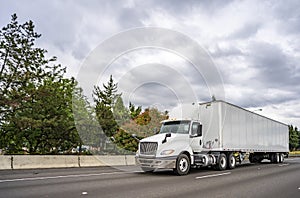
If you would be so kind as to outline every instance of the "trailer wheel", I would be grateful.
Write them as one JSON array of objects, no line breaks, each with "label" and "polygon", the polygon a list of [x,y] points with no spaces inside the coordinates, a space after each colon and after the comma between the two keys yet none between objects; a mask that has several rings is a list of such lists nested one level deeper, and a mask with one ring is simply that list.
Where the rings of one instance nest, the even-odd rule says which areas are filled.
[{"label": "trailer wheel", "polygon": [[250,163],[254,163],[254,158],[253,160],[254,156],[253,158],[253,153],[250,153],[249,157],[249,161]]},{"label": "trailer wheel", "polygon": [[271,153],[270,156],[270,161],[271,163],[275,163],[276,161],[276,155],[273,153]]},{"label": "trailer wheel", "polygon": [[281,152],[280,157],[280,163],[283,163],[284,161],[284,156]]},{"label": "trailer wheel", "polygon": [[189,173],[190,169],[191,166],[189,157],[185,154],[180,154],[177,159],[176,162],[176,168],[173,169],[175,174],[179,175],[179,176],[183,175],[187,175]]},{"label": "trailer wheel", "polygon": [[222,154],[219,155],[218,162],[216,166],[217,170],[220,170],[221,171],[226,169],[227,165],[227,160],[226,155],[222,153]]},{"label": "trailer wheel", "polygon": [[236,166],[236,159],[233,154],[234,153],[230,153],[228,157],[228,169],[234,169]]},{"label": "trailer wheel", "polygon": [[279,163],[280,161],[280,157],[278,153],[272,153],[271,156],[271,163]]},{"label": "trailer wheel", "polygon": [[276,155],[276,162],[274,163],[280,163],[280,154],[278,153],[274,154]]}]

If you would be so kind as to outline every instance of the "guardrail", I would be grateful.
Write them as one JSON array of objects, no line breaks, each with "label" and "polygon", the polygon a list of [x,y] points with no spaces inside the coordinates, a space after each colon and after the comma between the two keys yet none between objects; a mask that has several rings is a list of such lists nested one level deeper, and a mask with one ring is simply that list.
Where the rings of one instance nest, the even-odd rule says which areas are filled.
[{"label": "guardrail", "polygon": [[135,163],[134,155],[109,155],[105,156],[95,155],[90,156],[56,155],[2,155],[0,158],[0,169],[27,169],[50,168],[58,168],[79,167],[83,167],[106,166],[111,166],[134,165]]}]

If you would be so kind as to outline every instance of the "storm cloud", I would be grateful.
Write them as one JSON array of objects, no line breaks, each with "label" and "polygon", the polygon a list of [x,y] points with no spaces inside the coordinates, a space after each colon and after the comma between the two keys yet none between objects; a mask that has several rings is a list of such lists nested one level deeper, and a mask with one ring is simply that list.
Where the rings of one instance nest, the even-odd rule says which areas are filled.
[{"label": "storm cloud", "polygon": [[[121,1],[99,1],[93,0],[85,1],[75,0],[61,1],[14,0],[1,2],[0,11],[0,25],[3,26],[9,22],[11,14],[17,13],[21,22],[33,19],[37,30],[42,36],[37,45],[48,50],[50,56],[57,56],[59,62],[67,67],[68,75],[84,79],[92,85],[106,83],[110,74],[119,82],[119,87],[127,103],[131,101],[146,108],[152,105],[168,110],[176,106],[182,101],[191,102],[195,100],[202,101],[210,100],[212,94],[216,97],[250,109],[262,108],[261,114],[277,119],[288,124],[300,125],[300,117],[299,113],[300,103],[300,1],[285,1],[220,1],[137,1],[133,0]],[[162,35],[162,40],[156,43],[168,43],[168,49],[157,48],[135,45],[134,49],[122,51],[131,43],[136,41],[124,38],[117,43],[105,43],[116,36],[128,31],[147,27],[154,27],[172,31],[185,36],[199,45],[208,54],[215,68],[212,72],[207,72],[207,62],[203,61],[196,63],[190,60],[197,60],[202,56],[195,48],[188,45],[186,41],[172,35]],[[108,47],[96,57],[90,57],[104,43]],[[102,63],[106,65],[105,72],[95,73],[95,69]],[[88,62],[91,74],[80,72]],[[118,55],[111,53],[120,50]],[[201,67],[197,70],[200,62]]]}]

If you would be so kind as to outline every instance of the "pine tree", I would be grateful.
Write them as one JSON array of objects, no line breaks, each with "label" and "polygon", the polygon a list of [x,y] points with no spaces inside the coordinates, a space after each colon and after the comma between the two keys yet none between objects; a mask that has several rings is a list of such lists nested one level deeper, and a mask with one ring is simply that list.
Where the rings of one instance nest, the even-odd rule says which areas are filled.
[{"label": "pine tree", "polygon": [[129,104],[129,108],[131,119],[135,119],[141,112],[142,111],[142,107],[140,106],[139,105],[136,109],[135,105],[130,102]]},{"label": "pine tree", "polygon": [[130,115],[129,111],[124,105],[123,100],[121,96],[122,95],[118,95],[115,104],[113,107],[113,114],[116,121],[119,126],[121,126],[125,123],[129,121],[130,117]]},{"label": "pine tree", "polygon": [[122,95],[118,94],[117,93],[117,84],[113,82],[112,74],[107,84],[103,84],[103,90],[98,86],[94,86],[93,97],[95,104],[96,102],[95,110],[97,118],[98,121],[103,131],[106,135],[108,137],[109,137],[113,136],[116,132],[118,128],[118,125],[114,117],[113,112],[113,108],[118,97]]},{"label": "pine tree", "polygon": [[18,23],[16,13],[12,17],[11,22],[0,31],[0,133],[0,148],[4,149],[6,153],[21,153],[25,152],[32,153],[49,153],[60,149],[64,150],[68,150],[76,146],[79,140],[74,123],[72,111],[72,92],[76,85],[75,80],[64,78],[65,68],[58,64],[54,64],[55,57],[49,59],[45,58],[47,50],[35,47],[35,42],[41,35],[35,32],[33,22],[29,21],[22,24]]},{"label": "pine tree", "polygon": [[298,130],[297,127],[295,129],[291,124],[289,127],[289,143],[290,151],[292,151],[296,149],[299,145],[299,134],[297,130]]}]

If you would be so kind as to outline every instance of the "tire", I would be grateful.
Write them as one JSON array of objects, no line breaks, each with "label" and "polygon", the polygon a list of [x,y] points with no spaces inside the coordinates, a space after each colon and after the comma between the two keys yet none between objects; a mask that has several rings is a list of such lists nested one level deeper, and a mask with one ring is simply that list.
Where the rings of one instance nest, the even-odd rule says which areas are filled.
[{"label": "tire", "polygon": [[222,154],[219,155],[217,164],[216,166],[217,170],[222,171],[226,169],[227,165],[227,159],[226,155],[222,153]]},{"label": "tire", "polygon": [[141,167],[141,168],[144,172],[149,173],[154,172],[154,169],[152,168],[145,167]]},{"label": "tire", "polygon": [[280,163],[283,163],[284,161],[284,156],[281,152],[280,157]]},{"label": "tire", "polygon": [[228,157],[228,161],[227,159],[228,164],[227,168],[230,169],[234,169],[236,166],[236,159],[233,154],[234,153],[230,153]]},{"label": "tire", "polygon": [[280,163],[280,154],[278,153],[275,154],[276,158],[275,164],[276,163]]},{"label": "tire", "polygon": [[276,158],[274,153],[271,153],[270,156],[270,161],[271,163],[275,163],[275,159],[276,161],[275,157]]},{"label": "tire", "polygon": [[278,153],[272,153],[271,156],[271,163],[279,163],[280,159],[280,157]]},{"label": "tire", "polygon": [[191,166],[189,157],[185,154],[180,154],[177,159],[176,162],[176,168],[173,169],[175,174],[180,175],[178,176],[187,175],[189,173]]},{"label": "tire", "polygon": [[254,157],[253,153],[250,153],[249,157],[249,161],[250,163],[254,163],[254,160],[253,157],[254,159],[253,155]]}]

